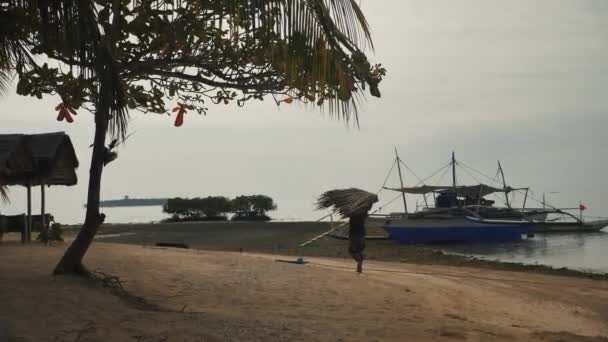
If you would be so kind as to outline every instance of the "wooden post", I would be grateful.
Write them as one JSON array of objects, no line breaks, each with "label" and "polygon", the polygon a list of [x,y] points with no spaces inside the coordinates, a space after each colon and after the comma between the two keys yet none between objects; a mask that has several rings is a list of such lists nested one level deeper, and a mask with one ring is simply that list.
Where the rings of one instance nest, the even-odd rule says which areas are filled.
[{"label": "wooden post", "polygon": [[26,242],[29,243],[31,242],[32,220],[31,201],[31,186],[28,182],[27,189],[27,221],[26,228]]},{"label": "wooden post", "polygon": [[40,188],[41,186],[41,229],[40,234],[44,233],[47,238],[46,243],[48,246],[48,241],[49,233],[46,225],[45,214],[45,187],[44,183],[41,183]]},{"label": "wooden post", "polygon": [[23,225],[21,233],[21,243],[26,243],[27,239],[26,240],[27,230],[27,216],[24,214],[23,213],[21,222],[22,220]]}]

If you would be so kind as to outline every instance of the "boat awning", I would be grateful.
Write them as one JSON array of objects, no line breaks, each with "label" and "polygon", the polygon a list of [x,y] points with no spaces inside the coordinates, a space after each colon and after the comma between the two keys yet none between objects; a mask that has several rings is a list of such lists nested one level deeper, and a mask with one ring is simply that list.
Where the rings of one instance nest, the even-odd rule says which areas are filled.
[{"label": "boat awning", "polygon": [[521,190],[510,187],[500,188],[493,187],[485,184],[479,184],[477,185],[463,185],[454,187],[452,186],[434,186],[426,185],[415,187],[393,188],[384,187],[385,189],[395,191],[411,194],[419,194],[421,195],[434,192],[442,193],[445,192],[455,192],[460,196],[465,196],[474,197],[481,196],[481,197],[498,192],[510,192],[514,190]]},{"label": "boat awning", "polygon": [[434,186],[424,185],[422,186],[416,187],[412,187],[394,188],[384,187],[384,189],[400,192],[412,194],[424,194],[434,192],[436,192],[450,188],[453,188],[450,186]]}]

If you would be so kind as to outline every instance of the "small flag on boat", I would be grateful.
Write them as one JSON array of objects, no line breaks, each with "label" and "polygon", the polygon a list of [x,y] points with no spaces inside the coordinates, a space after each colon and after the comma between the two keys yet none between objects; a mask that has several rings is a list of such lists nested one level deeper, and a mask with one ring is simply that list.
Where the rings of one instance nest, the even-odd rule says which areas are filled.
[{"label": "small flag on boat", "polygon": [[584,204],[580,203],[579,206],[579,208],[582,212],[582,210],[586,210],[587,208]]}]

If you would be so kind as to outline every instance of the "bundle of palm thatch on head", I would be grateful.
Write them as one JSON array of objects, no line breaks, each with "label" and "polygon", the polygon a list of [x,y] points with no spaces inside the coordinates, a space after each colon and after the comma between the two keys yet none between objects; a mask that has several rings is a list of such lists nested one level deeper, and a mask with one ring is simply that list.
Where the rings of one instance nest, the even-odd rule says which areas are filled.
[{"label": "bundle of palm thatch on head", "polygon": [[349,217],[355,215],[365,215],[378,199],[377,195],[357,188],[350,188],[346,189],[338,189],[327,191],[320,196],[317,201],[316,206],[318,210],[325,209],[333,207],[342,217]]},{"label": "bundle of palm thatch on head", "polygon": [[0,201],[8,202],[9,198],[8,195],[8,191],[7,187],[1,184],[0,185]]},{"label": "bundle of palm thatch on head", "polygon": [[5,179],[0,174],[0,203],[4,202],[7,203],[9,202],[8,191],[7,183]]},{"label": "bundle of palm thatch on head", "polygon": [[7,187],[0,184],[0,201],[9,202],[8,191]]}]

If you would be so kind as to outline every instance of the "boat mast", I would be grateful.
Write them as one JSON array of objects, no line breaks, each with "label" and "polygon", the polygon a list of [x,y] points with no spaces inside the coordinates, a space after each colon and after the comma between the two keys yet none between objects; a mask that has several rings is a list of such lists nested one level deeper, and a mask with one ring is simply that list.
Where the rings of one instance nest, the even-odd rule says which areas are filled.
[{"label": "boat mast", "polygon": [[458,201],[458,196],[456,188],[457,184],[456,183],[456,166],[455,153],[453,150],[452,155],[452,163],[451,161],[452,167],[453,189],[456,200],[457,206],[461,206],[460,205]]},{"label": "boat mast", "polygon": [[[398,171],[401,189],[402,188],[403,190],[404,186],[403,179],[400,165],[401,161],[396,148],[395,146],[395,152],[396,160]],[[406,219],[408,217],[408,213],[407,204],[405,196],[405,194],[402,190],[401,193],[404,207],[405,215]]]},{"label": "boat mast", "polygon": [[546,209],[546,205],[545,194],[543,191],[542,203],[543,201],[543,209]]},{"label": "boat mast", "polygon": [[511,208],[511,206],[509,202],[509,198],[508,194],[509,194],[506,190],[507,187],[504,174],[500,161],[498,161],[498,168],[501,175],[502,180],[503,184],[503,188],[505,189],[505,194],[506,204],[508,208]]}]

